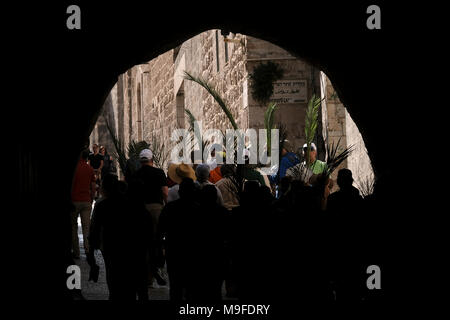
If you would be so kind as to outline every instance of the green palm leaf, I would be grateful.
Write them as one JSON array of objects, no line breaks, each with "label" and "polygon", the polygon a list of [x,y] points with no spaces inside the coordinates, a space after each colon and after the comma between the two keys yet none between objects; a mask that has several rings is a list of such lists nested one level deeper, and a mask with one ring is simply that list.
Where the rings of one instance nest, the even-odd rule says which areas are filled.
[{"label": "green palm leaf", "polygon": [[310,147],[315,137],[318,126],[318,122],[319,108],[321,103],[321,99],[314,94],[311,98],[308,103],[305,119],[305,137],[307,146],[306,157],[306,161],[308,165],[310,161],[309,157]]},{"label": "green palm leaf", "polygon": [[222,109],[226,115],[230,122],[233,128],[233,129],[238,130],[238,127],[232,114],[230,110],[218,92],[205,80],[198,77],[196,77],[190,74],[186,71],[184,71],[185,75],[185,79],[195,82],[200,85],[210,93]]},{"label": "green palm leaf", "polygon": [[[197,138],[198,143],[201,143],[201,150],[205,150],[208,145],[207,141],[203,140],[201,133],[199,129],[195,130],[197,120],[193,114],[189,109],[185,108],[185,113],[188,115],[189,131],[196,135],[196,140]],[[192,152],[195,148],[195,141],[194,137],[192,137],[191,142],[191,150]]]},{"label": "green palm leaf", "polygon": [[271,149],[271,129],[275,128],[274,127],[273,125],[274,117],[274,113],[277,107],[277,103],[273,103],[268,106],[268,107],[264,114],[264,124],[265,128],[267,131],[267,153],[270,157]]},{"label": "green palm leaf", "polygon": [[345,148],[340,152],[338,152],[341,139],[340,137],[336,144],[333,142],[331,145],[329,144],[326,145],[327,151],[326,172],[325,172],[327,176],[330,176],[333,171],[344,161],[345,161],[354,149],[354,145]]},{"label": "green palm leaf", "polygon": [[112,152],[113,156],[117,159],[120,168],[123,174],[125,171],[127,159],[123,142],[115,133],[112,129],[109,123],[110,122],[106,120],[106,125],[109,133],[113,142],[115,148],[115,152],[114,149]]}]

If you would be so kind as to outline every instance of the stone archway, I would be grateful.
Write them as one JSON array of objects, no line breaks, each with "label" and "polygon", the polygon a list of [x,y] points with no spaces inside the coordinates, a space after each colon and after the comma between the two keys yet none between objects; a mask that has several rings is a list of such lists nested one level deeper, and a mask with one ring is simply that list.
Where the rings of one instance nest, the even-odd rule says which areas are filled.
[{"label": "stone archway", "polygon": [[[318,157],[322,160],[326,159],[326,144],[330,146],[339,143],[340,149],[352,146],[354,150],[341,166],[352,170],[355,184],[366,196],[369,191],[362,187],[371,186],[374,180],[373,171],[362,136],[353,120],[340,100],[329,79],[324,73],[272,43],[242,34],[222,34],[221,30],[208,30],[189,39],[181,45],[162,54],[150,61],[134,66],[119,76],[103,107],[103,111],[91,135],[91,143],[112,144],[110,135],[104,124],[104,117],[123,119],[113,131],[126,146],[130,140],[139,141],[143,139],[152,144],[153,138],[164,142],[165,149],[169,154],[175,143],[171,138],[173,128],[183,128],[190,125],[184,118],[185,106],[195,119],[202,122],[203,130],[217,128],[224,132],[229,126],[229,122],[225,115],[209,96],[205,96],[202,88],[189,82],[185,85],[184,71],[202,78],[212,85],[225,100],[240,129],[263,129],[264,113],[269,103],[277,103],[277,109],[274,118],[277,127],[282,126],[295,153],[304,144],[304,118],[307,102],[314,94],[323,98],[315,144],[318,146]],[[283,76],[276,83],[275,95],[267,102],[256,101],[252,93],[252,74],[257,66],[262,67],[269,62],[283,71]],[[337,169],[331,177],[336,181]]]},{"label": "stone archway", "polygon": [[[67,214],[73,172],[79,152],[85,143],[95,123],[101,107],[118,76],[134,65],[150,60],[170,48],[205,30],[218,29],[251,35],[272,42],[321,69],[328,75],[340,97],[362,133],[376,173],[386,181],[385,186],[395,181],[390,155],[386,153],[386,143],[394,136],[401,137],[399,125],[402,121],[403,112],[400,108],[390,110],[390,118],[388,122],[380,109],[389,107],[388,98],[394,81],[390,76],[395,62],[388,59],[383,48],[393,42],[381,34],[365,30],[365,8],[361,5],[301,5],[295,10],[275,6],[265,13],[264,17],[253,7],[244,7],[236,1],[236,11],[219,10],[211,14],[211,7],[195,8],[186,3],[174,11],[170,3],[163,3],[158,8],[159,12],[165,12],[169,18],[161,22],[155,18],[156,11],[149,3],[136,8],[130,4],[119,7],[112,5],[98,6],[83,4],[82,11],[86,18],[81,31],[76,33],[59,26],[65,19],[53,18],[45,22],[49,33],[35,35],[41,40],[40,48],[30,47],[23,50],[24,60],[32,51],[39,64],[34,69],[41,78],[31,90],[34,102],[27,105],[20,139],[18,156],[20,161],[20,195],[22,200],[32,200],[22,209],[30,224],[43,226],[46,231],[38,230],[45,238],[44,242],[53,246],[35,255],[44,255],[48,268],[40,272],[42,280],[53,292],[52,297],[61,298],[60,292],[64,292],[67,245]],[[48,161],[48,145],[65,147],[64,161]],[[53,205],[45,209],[45,214],[34,217],[32,201],[54,199]],[[55,9],[41,5],[40,9],[47,10],[58,16],[66,10],[60,6]],[[57,172],[57,189],[54,180],[48,178],[49,174]]]}]

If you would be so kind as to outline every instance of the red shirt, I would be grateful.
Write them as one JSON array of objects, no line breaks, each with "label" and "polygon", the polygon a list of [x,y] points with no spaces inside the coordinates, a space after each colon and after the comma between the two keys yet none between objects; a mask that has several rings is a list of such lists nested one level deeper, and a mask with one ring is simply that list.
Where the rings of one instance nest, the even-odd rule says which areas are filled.
[{"label": "red shirt", "polygon": [[212,183],[214,184],[220,180],[222,179],[220,168],[220,167],[217,166],[214,170],[210,171],[210,175],[208,180]]},{"label": "red shirt", "polygon": [[95,182],[95,176],[93,168],[84,160],[82,159],[78,162],[73,181],[72,192],[72,202],[92,202],[91,195],[91,188],[92,182]]}]

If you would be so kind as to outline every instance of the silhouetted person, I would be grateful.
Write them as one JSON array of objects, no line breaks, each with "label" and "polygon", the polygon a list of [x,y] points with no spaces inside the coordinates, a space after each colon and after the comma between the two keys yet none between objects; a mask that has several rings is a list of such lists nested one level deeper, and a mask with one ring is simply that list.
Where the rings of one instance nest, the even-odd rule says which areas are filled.
[{"label": "silhouetted person", "polygon": [[251,299],[268,299],[273,292],[271,287],[273,267],[272,253],[274,249],[272,245],[272,234],[270,216],[271,208],[261,199],[264,199],[263,191],[258,181],[253,180],[245,182],[243,191],[240,197],[240,206],[232,209],[232,220],[231,224],[233,227],[230,237],[230,243],[232,250],[231,254],[232,264],[231,277],[234,278],[237,284],[237,297],[244,300]]},{"label": "silhouetted person", "polygon": [[204,186],[211,185],[215,187],[217,195],[217,202],[219,205],[223,205],[223,198],[220,190],[212,183],[208,180],[210,176],[210,168],[208,164],[199,164],[196,169],[195,172],[197,179],[194,183],[198,186],[196,187],[201,190]]},{"label": "silhouetted person", "polygon": [[225,164],[220,167],[222,178],[214,185],[220,190],[223,200],[223,204],[226,209],[231,210],[235,207],[239,206],[238,191],[237,185],[233,181],[233,177],[235,174],[235,166],[231,164]]},{"label": "silhouetted person", "polygon": [[221,289],[225,274],[225,223],[229,213],[225,208],[217,203],[217,193],[215,185],[206,185],[199,191],[198,196],[201,207],[199,211],[192,216],[192,236],[194,244],[192,257],[196,267],[192,269],[190,276],[193,281],[191,291],[191,299],[198,301],[218,301],[222,299]]},{"label": "silhouetted person", "polygon": [[194,200],[196,191],[196,187],[193,180],[189,178],[184,178],[180,184],[179,189],[180,198],[167,204],[162,211],[159,220],[159,230],[162,237],[164,237],[166,260],[170,286],[170,300],[179,301],[185,298],[189,298],[189,288],[192,287],[192,277],[193,269],[196,265],[192,258],[195,242],[193,231],[194,222],[193,217],[200,212],[201,208]]},{"label": "silhouetted person", "polygon": [[105,263],[106,276],[110,300],[136,300],[136,294],[140,300],[148,300],[146,254],[148,250],[148,244],[151,240],[150,227],[150,220],[143,206],[139,206],[127,199],[124,193],[125,189],[124,183],[117,180],[117,176],[108,173],[103,179],[101,191],[103,196],[102,200],[96,203],[93,213],[90,237],[91,255],[94,249],[100,249]]},{"label": "silhouetted person", "polygon": [[342,212],[352,213],[361,205],[362,199],[357,188],[353,186],[353,179],[351,170],[347,169],[340,169],[338,173],[337,182],[339,190],[329,195],[328,200],[328,210],[333,213]]},{"label": "silhouetted person", "polygon": [[[93,153],[89,155],[88,162],[88,163],[94,170],[94,172],[96,176],[96,182],[99,188],[101,181],[101,175],[104,163],[104,159],[102,154],[99,153],[99,146],[95,143],[92,148],[93,148]],[[97,189],[95,199],[97,199],[98,195],[98,191]]]},{"label": "silhouetted person", "polygon": [[321,200],[324,192],[321,188],[305,185],[301,180],[293,180],[281,198],[274,202],[274,214],[271,220],[271,229],[273,233],[273,242],[272,246],[277,249],[271,251],[272,260],[275,264],[272,270],[282,270],[283,278],[273,282],[273,287],[277,295],[273,299],[286,302],[287,306],[298,300],[314,303],[331,302],[333,298],[330,284],[329,263],[329,237],[326,227],[324,214],[321,209]]},{"label": "silhouetted person", "polygon": [[360,300],[363,287],[366,278],[364,266],[361,265],[363,260],[362,254],[364,249],[361,250],[357,248],[363,242],[362,235],[363,230],[367,227],[361,222],[364,215],[362,208],[363,201],[358,189],[353,186],[352,172],[348,169],[342,169],[338,171],[337,183],[339,187],[339,191],[330,194],[328,198],[327,210],[333,241],[329,244],[332,244],[333,264],[333,271],[336,290],[336,299],[338,302],[347,301],[355,301]]},{"label": "silhouetted person", "polygon": [[129,157],[125,165],[125,173],[124,171],[125,180],[129,185],[131,181],[131,179],[136,172],[141,168],[141,163],[139,157],[139,153],[143,150],[149,148],[150,145],[145,141],[139,141],[135,146],[136,149],[134,153],[129,153],[128,155]]},{"label": "silhouetted person", "polygon": [[108,174],[109,173],[115,173],[115,169],[113,161],[111,157],[104,146],[101,146],[99,152],[103,157],[103,166],[101,170],[101,175],[103,176]]}]

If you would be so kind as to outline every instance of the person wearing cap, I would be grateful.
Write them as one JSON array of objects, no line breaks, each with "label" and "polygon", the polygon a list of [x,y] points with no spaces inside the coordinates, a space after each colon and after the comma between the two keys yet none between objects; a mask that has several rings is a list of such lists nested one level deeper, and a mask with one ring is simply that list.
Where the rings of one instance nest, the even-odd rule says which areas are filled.
[{"label": "person wearing cap", "polygon": [[[129,184],[131,180],[134,175],[141,167],[141,163],[139,157],[140,156],[133,153],[127,161],[126,161],[124,174],[125,180],[128,184]],[[150,145],[145,141],[138,141],[135,146],[137,151],[139,152],[145,149],[148,149]]]},{"label": "person wearing cap", "polygon": [[281,157],[279,169],[276,175],[271,176],[270,179],[271,183],[276,184],[278,184],[282,178],[286,176],[286,173],[288,169],[293,167],[300,163],[300,161],[295,153],[293,152],[293,148],[289,140],[284,140],[281,152]]},{"label": "person wearing cap", "polygon": [[184,178],[189,178],[195,181],[196,179],[195,171],[193,169],[190,165],[182,163],[180,164],[175,164],[173,163],[169,165],[168,172],[168,178],[172,180],[176,184],[170,188],[168,192],[168,196],[167,201],[169,203],[180,198],[179,194],[179,190],[180,184]]},{"label": "person wearing cap", "polygon": [[[316,175],[321,174],[326,168],[326,162],[317,159],[317,148],[315,144],[311,143],[310,147],[309,158],[310,167],[312,171],[313,174]],[[304,158],[306,158],[307,150],[307,144],[305,143],[302,150]]]},{"label": "person wearing cap", "polygon": [[153,154],[150,149],[144,149],[139,153],[139,158],[141,165],[137,172],[133,175],[131,184],[134,185],[132,189],[139,193],[139,197],[144,203],[145,207],[151,218],[153,229],[153,243],[150,254],[150,264],[151,274],[161,285],[165,283],[160,274],[160,269],[164,266],[164,261],[162,255],[162,243],[160,243],[160,238],[157,232],[157,228],[160,215],[164,205],[167,201],[168,193],[167,179],[163,170],[159,168],[154,167]]},{"label": "person wearing cap", "polygon": [[[304,173],[302,178],[306,184],[315,184],[316,180],[319,175],[325,171],[326,167],[326,162],[321,161],[317,159],[317,148],[315,144],[311,143],[310,147],[309,158],[309,165],[306,169],[306,160],[292,167],[287,170],[286,175],[291,176],[295,176],[295,172],[299,171]],[[328,194],[330,189],[332,188],[334,183],[330,178],[326,190],[326,195]],[[303,144],[302,151],[303,158],[306,158],[307,152],[307,144]]]}]

